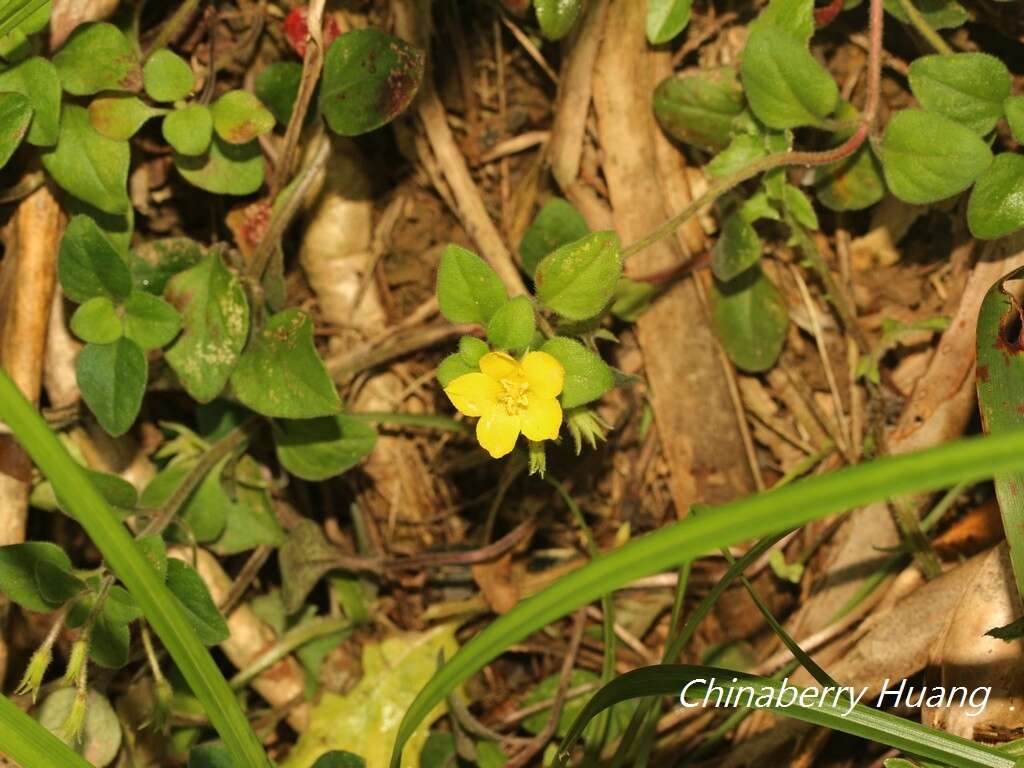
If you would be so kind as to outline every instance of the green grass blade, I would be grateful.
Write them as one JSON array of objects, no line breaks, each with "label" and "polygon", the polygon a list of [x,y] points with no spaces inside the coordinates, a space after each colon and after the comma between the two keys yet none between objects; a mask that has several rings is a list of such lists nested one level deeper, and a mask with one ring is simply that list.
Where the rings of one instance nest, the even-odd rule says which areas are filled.
[{"label": "green grass blade", "polygon": [[995,436],[955,441],[926,451],[887,457],[735,501],[639,538],[569,574],[500,617],[462,647],[456,655],[437,672],[412,703],[401,724],[392,755],[391,768],[398,768],[403,745],[424,717],[458,685],[512,645],[538,629],[630,581],[662,571],[720,548],[788,529],[857,506],[898,495],[937,489],[967,480],[977,480],[1024,466],[1024,431]]},{"label": "green grass blade", "polygon": [[180,603],[168,589],[103,498],[34,408],[27,401],[5,371],[0,370],[0,420],[6,422],[29,455],[51,482],[55,490],[104,556],[107,564],[133,596],[202,705],[231,755],[236,768],[264,768],[269,762],[233,693],[207,650],[200,642]]},{"label": "green grass blade", "polygon": [[[980,309],[977,330],[977,383],[978,399],[984,430],[993,435],[1024,428],[1024,413],[1020,410],[1024,400],[1024,351],[1021,347],[1021,310],[1015,298],[1003,288],[1004,281],[1022,278],[1023,268],[1014,271],[997,281],[988,291]],[[1013,570],[1019,593],[1024,597],[1024,472],[1013,471],[995,474],[995,488],[1009,550]]]},{"label": "green grass blade", "polygon": [[34,13],[45,5],[48,0],[16,0],[0,9],[0,36],[6,35],[27,19]]},{"label": "green grass blade", "polygon": [[51,768],[57,764],[65,768],[91,768],[90,764],[68,747],[52,733],[20,709],[6,697],[0,695],[0,752],[24,768]]},{"label": "green grass blade", "polygon": [[[783,715],[873,741],[928,760],[935,760],[955,768],[1016,768],[1016,760],[1006,752],[961,738],[861,704],[851,710],[849,696],[837,698],[831,694],[812,706],[799,705],[762,707]],[[770,689],[778,693],[784,682],[712,667],[683,665],[655,665],[626,673],[597,691],[576,718],[563,743],[562,757],[580,735],[590,719],[608,707],[628,699],[659,694],[678,697],[684,686],[693,681],[714,681],[715,685],[724,689],[753,686],[758,695]],[[687,701],[694,702],[705,693],[706,687],[695,683],[687,689]],[[756,707],[757,696],[753,698]]]}]

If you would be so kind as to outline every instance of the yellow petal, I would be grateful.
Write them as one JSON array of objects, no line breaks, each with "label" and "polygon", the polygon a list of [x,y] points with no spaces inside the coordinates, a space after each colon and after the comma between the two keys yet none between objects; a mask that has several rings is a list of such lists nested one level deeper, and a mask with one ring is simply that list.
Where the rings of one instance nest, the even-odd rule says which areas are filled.
[{"label": "yellow petal", "polygon": [[502,352],[489,352],[481,357],[479,361],[480,370],[486,375],[496,380],[511,379],[521,376],[520,364],[511,356]]},{"label": "yellow petal", "polygon": [[543,398],[554,398],[563,390],[565,372],[561,363],[550,354],[540,351],[533,351],[526,354],[521,363],[524,374],[529,384],[531,395],[536,395]]},{"label": "yellow petal", "polygon": [[482,373],[474,372],[459,376],[450,382],[444,391],[456,409],[467,416],[478,417],[497,407],[497,398],[501,390],[500,384],[494,379]]},{"label": "yellow petal", "polygon": [[520,417],[507,414],[504,409],[498,408],[486,412],[477,423],[476,434],[479,443],[492,457],[497,459],[510,453],[514,447],[520,431]]},{"label": "yellow petal", "polygon": [[538,397],[531,394],[526,410],[520,416],[522,433],[531,441],[553,440],[557,438],[562,419],[562,410],[558,401],[553,397]]}]

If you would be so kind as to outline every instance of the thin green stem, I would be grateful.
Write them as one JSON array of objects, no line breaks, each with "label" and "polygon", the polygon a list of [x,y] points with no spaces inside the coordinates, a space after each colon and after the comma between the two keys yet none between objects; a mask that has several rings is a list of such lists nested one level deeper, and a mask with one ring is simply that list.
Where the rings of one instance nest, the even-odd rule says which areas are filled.
[{"label": "thin green stem", "polygon": [[756,160],[731,174],[713,181],[705,192],[678,213],[640,240],[622,250],[621,257],[625,259],[674,233],[676,229],[697,212],[740,184],[762,173],[779,168],[797,166],[811,167],[829,164],[847,158],[862,145],[868,136],[868,124],[863,120],[852,136],[839,146],[833,149],[819,152],[791,151],[773,154]]},{"label": "thin green stem", "polygon": [[911,0],[897,0],[913,26],[939,54],[948,55],[955,53],[949,45],[928,22]]}]

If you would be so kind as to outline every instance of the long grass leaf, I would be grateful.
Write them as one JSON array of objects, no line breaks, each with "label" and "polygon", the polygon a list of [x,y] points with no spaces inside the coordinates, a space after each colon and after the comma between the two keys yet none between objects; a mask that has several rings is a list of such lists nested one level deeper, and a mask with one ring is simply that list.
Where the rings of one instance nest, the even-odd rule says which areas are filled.
[{"label": "long grass leaf", "polygon": [[107,503],[35,409],[24,397],[5,371],[0,370],[0,418],[9,425],[21,445],[51,482],[55,490],[104,556],[106,563],[131,593],[206,711],[238,768],[264,768],[269,762],[233,693],[208,651],[199,641],[192,624],[178,600],[166,586]]},{"label": "long grass leaf", "polygon": [[849,696],[838,697],[833,695],[807,698],[815,702],[807,706],[799,703],[803,697],[796,697],[793,705],[779,706],[779,693],[785,683],[789,689],[806,690],[781,681],[712,667],[685,665],[655,665],[626,673],[597,691],[584,707],[567,733],[562,748],[562,758],[591,719],[608,707],[625,700],[658,694],[678,696],[687,684],[687,701],[692,703],[706,691],[710,681],[727,691],[751,687],[758,693],[749,698],[757,707],[758,696],[772,689],[774,706],[762,707],[799,720],[830,728],[886,745],[928,760],[935,760],[955,768],[1016,768],[1016,760],[1003,751],[967,740],[861,704],[853,706]]},{"label": "long grass leaf", "polygon": [[933,490],[966,480],[977,480],[1024,466],[1024,431],[1004,435],[960,440],[924,451],[879,459],[732,502],[643,536],[569,574],[500,617],[461,648],[416,697],[402,721],[392,753],[391,768],[398,768],[403,745],[424,717],[458,685],[512,645],[538,629],[630,581],[663,571],[712,551],[803,524],[844,510],[897,495]]}]

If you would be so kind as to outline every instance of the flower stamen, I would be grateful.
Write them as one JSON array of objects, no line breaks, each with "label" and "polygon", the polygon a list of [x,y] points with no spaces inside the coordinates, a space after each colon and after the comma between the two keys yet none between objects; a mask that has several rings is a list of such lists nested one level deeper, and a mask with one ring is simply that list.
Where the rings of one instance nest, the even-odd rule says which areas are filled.
[{"label": "flower stamen", "polygon": [[497,398],[499,403],[509,416],[516,416],[526,410],[529,404],[528,392],[529,388],[528,382],[509,379],[500,379],[499,382],[502,388],[502,392]]}]

